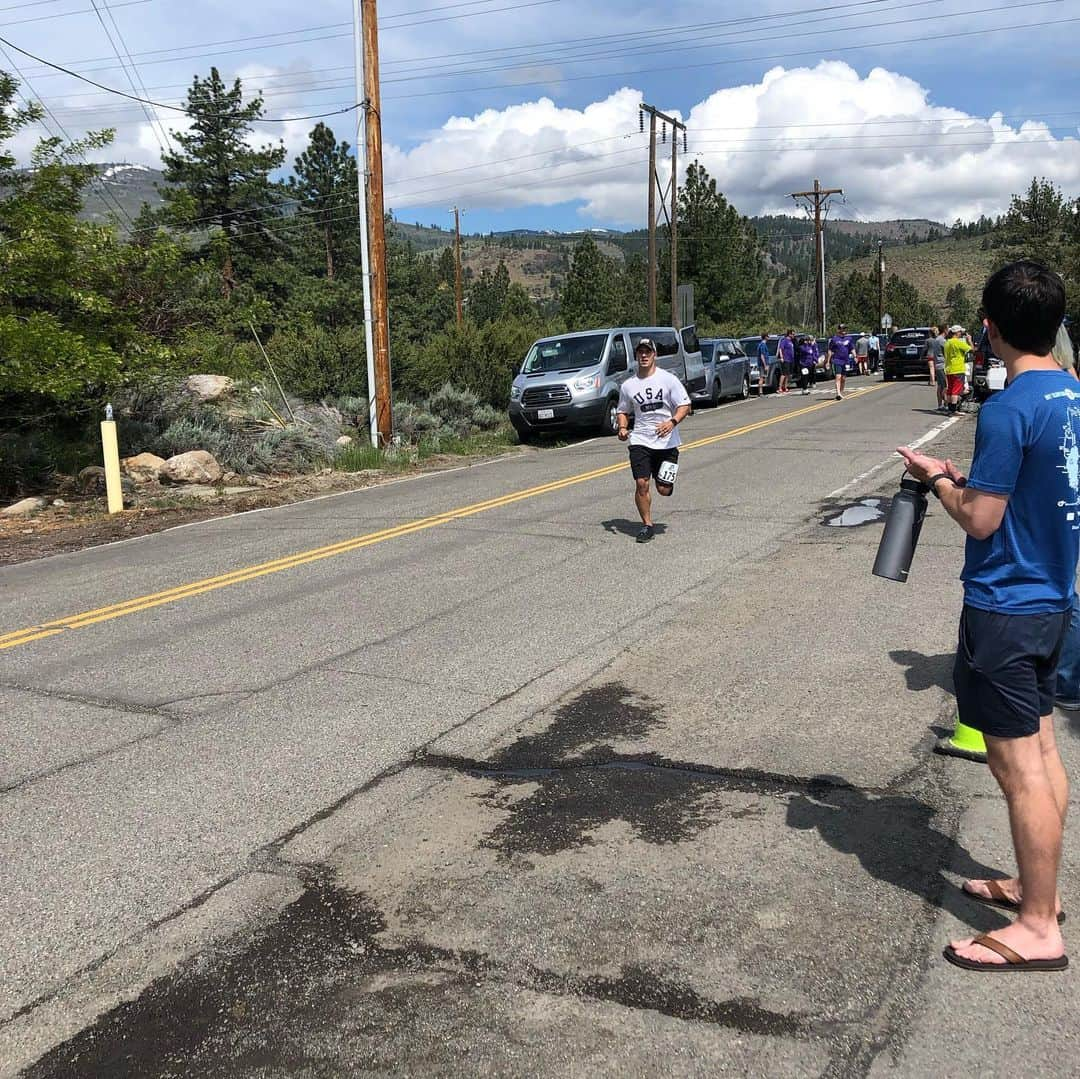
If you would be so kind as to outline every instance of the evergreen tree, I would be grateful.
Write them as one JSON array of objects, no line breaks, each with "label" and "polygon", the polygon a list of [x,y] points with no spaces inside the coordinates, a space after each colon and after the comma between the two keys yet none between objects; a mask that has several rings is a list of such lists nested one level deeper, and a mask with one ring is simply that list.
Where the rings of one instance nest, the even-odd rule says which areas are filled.
[{"label": "evergreen tree", "polygon": [[288,179],[288,191],[300,205],[300,211],[318,231],[325,256],[326,276],[332,280],[335,276],[335,254],[347,245],[347,240],[356,234],[355,219],[348,209],[357,203],[358,177],[356,161],[347,142],[338,142],[332,130],[320,121],[310,133],[309,145],[294,162],[294,176]]},{"label": "evergreen tree", "polygon": [[560,300],[560,311],[570,331],[607,326],[617,321],[615,284],[617,277],[614,261],[603,254],[593,238],[587,234],[575,245]]},{"label": "evergreen tree", "polygon": [[248,143],[252,122],[262,117],[263,101],[259,94],[245,104],[240,78],[228,89],[215,66],[206,80],[196,76],[188,92],[186,110],[192,126],[188,133],[172,133],[181,150],[163,153],[165,187],[160,189],[173,225],[190,230],[218,229],[214,245],[220,259],[222,288],[227,297],[235,286],[234,252],[239,249],[256,250],[270,242],[279,242],[266,225],[267,218],[280,215],[282,195],[269,180],[269,174],[283,164],[286,154],[284,146],[264,145],[256,150]]},{"label": "evergreen tree", "polygon": [[483,326],[499,317],[503,309],[511,283],[509,273],[504,262],[500,261],[495,271],[484,269],[469,289],[468,308],[470,316],[477,326]]},{"label": "evergreen tree", "polygon": [[963,283],[958,283],[947,290],[945,302],[949,310],[948,318],[950,322],[971,328],[975,320],[975,312],[974,305]]}]

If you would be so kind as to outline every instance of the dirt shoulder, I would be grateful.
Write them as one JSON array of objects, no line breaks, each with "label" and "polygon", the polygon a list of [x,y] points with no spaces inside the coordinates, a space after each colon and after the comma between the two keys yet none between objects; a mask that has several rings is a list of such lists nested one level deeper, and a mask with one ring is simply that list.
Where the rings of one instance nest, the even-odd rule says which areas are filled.
[{"label": "dirt shoulder", "polygon": [[52,504],[28,517],[0,518],[0,566],[11,565],[158,532],[181,525],[247,511],[295,503],[324,495],[372,487],[405,476],[439,471],[522,452],[525,447],[511,447],[502,452],[471,455],[445,455],[428,458],[421,464],[403,469],[346,473],[327,470],[317,474],[267,479],[267,485],[233,493],[206,493],[196,497],[181,487],[138,492],[135,505],[115,515],[108,514],[104,497],[60,496],[60,505]]}]

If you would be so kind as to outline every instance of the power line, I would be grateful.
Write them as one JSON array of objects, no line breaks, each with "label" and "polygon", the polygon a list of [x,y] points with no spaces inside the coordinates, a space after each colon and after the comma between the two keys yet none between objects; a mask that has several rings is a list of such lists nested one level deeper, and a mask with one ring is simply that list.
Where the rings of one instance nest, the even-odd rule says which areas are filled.
[{"label": "power line", "polygon": [[[4,28],[36,22],[45,21],[77,15],[93,13],[91,8],[80,8],[72,11],[55,13],[16,20],[0,24],[0,28]],[[152,2],[152,0],[124,0],[114,6],[118,7],[134,6]],[[15,9],[20,9],[34,5],[17,5]],[[47,0],[47,2],[57,2],[57,0]],[[1,10],[12,10],[6,8]]]},{"label": "power line", "polygon": [[[623,78],[671,70],[669,66],[558,78],[560,83],[568,83],[609,79],[615,76]],[[550,86],[552,79],[534,81],[493,84],[482,86],[461,88],[460,93],[476,93]],[[753,63],[760,64],[765,62],[792,58],[805,59],[804,51],[770,54],[736,58],[724,57],[724,66]],[[1030,24],[1013,24],[1007,26],[983,28],[971,31],[957,31],[950,34],[950,40],[1008,31],[1030,31]],[[897,45],[925,43],[925,36],[908,39],[893,39],[881,41],[862,42],[846,46],[864,49],[894,49]],[[396,95],[384,98],[385,102],[445,95],[446,90],[438,90]],[[1080,17],[1042,22],[1040,28],[1080,23]],[[716,66],[716,60],[691,64],[679,64],[680,71]],[[861,27],[857,29],[873,29],[876,27]]]},{"label": "power line", "polygon": [[[0,43],[38,62],[102,90],[110,94],[176,112],[187,113],[187,107],[158,102],[106,86],[74,71],[43,59],[15,45],[1,36]],[[285,123],[303,120],[321,119],[354,111],[361,106],[357,103],[332,111],[311,115],[281,118],[252,117],[249,122],[270,123]]]}]

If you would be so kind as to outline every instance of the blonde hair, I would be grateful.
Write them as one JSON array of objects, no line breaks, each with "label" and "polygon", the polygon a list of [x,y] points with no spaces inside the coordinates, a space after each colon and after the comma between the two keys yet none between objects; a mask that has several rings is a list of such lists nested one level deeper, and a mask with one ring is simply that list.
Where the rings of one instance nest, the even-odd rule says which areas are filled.
[{"label": "blonde hair", "polygon": [[1063,370],[1075,372],[1076,367],[1075,350],[1066,326],[1063,322],[1059,327],[1056,339],[1051,352],[1052,356]]}]

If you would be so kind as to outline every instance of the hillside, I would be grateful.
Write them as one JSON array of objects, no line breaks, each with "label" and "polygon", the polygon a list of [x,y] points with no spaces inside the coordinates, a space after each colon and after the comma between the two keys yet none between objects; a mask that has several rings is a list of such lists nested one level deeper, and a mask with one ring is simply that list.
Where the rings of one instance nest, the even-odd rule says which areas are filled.
[{"label": "hillside", "polygon": [[[996,252],[982,249],[985,237],[951,237],[934,241],[886,248],[886,275],[894,273],[913,284],[926,299],[937,306],[944,305],[946,290],[961,282],[971,295],[978,296],[992,268]],[[831,284],[855,269],[864,274],[874,270],[875,256],[865,256],[832,263],[827,276]]]}]

